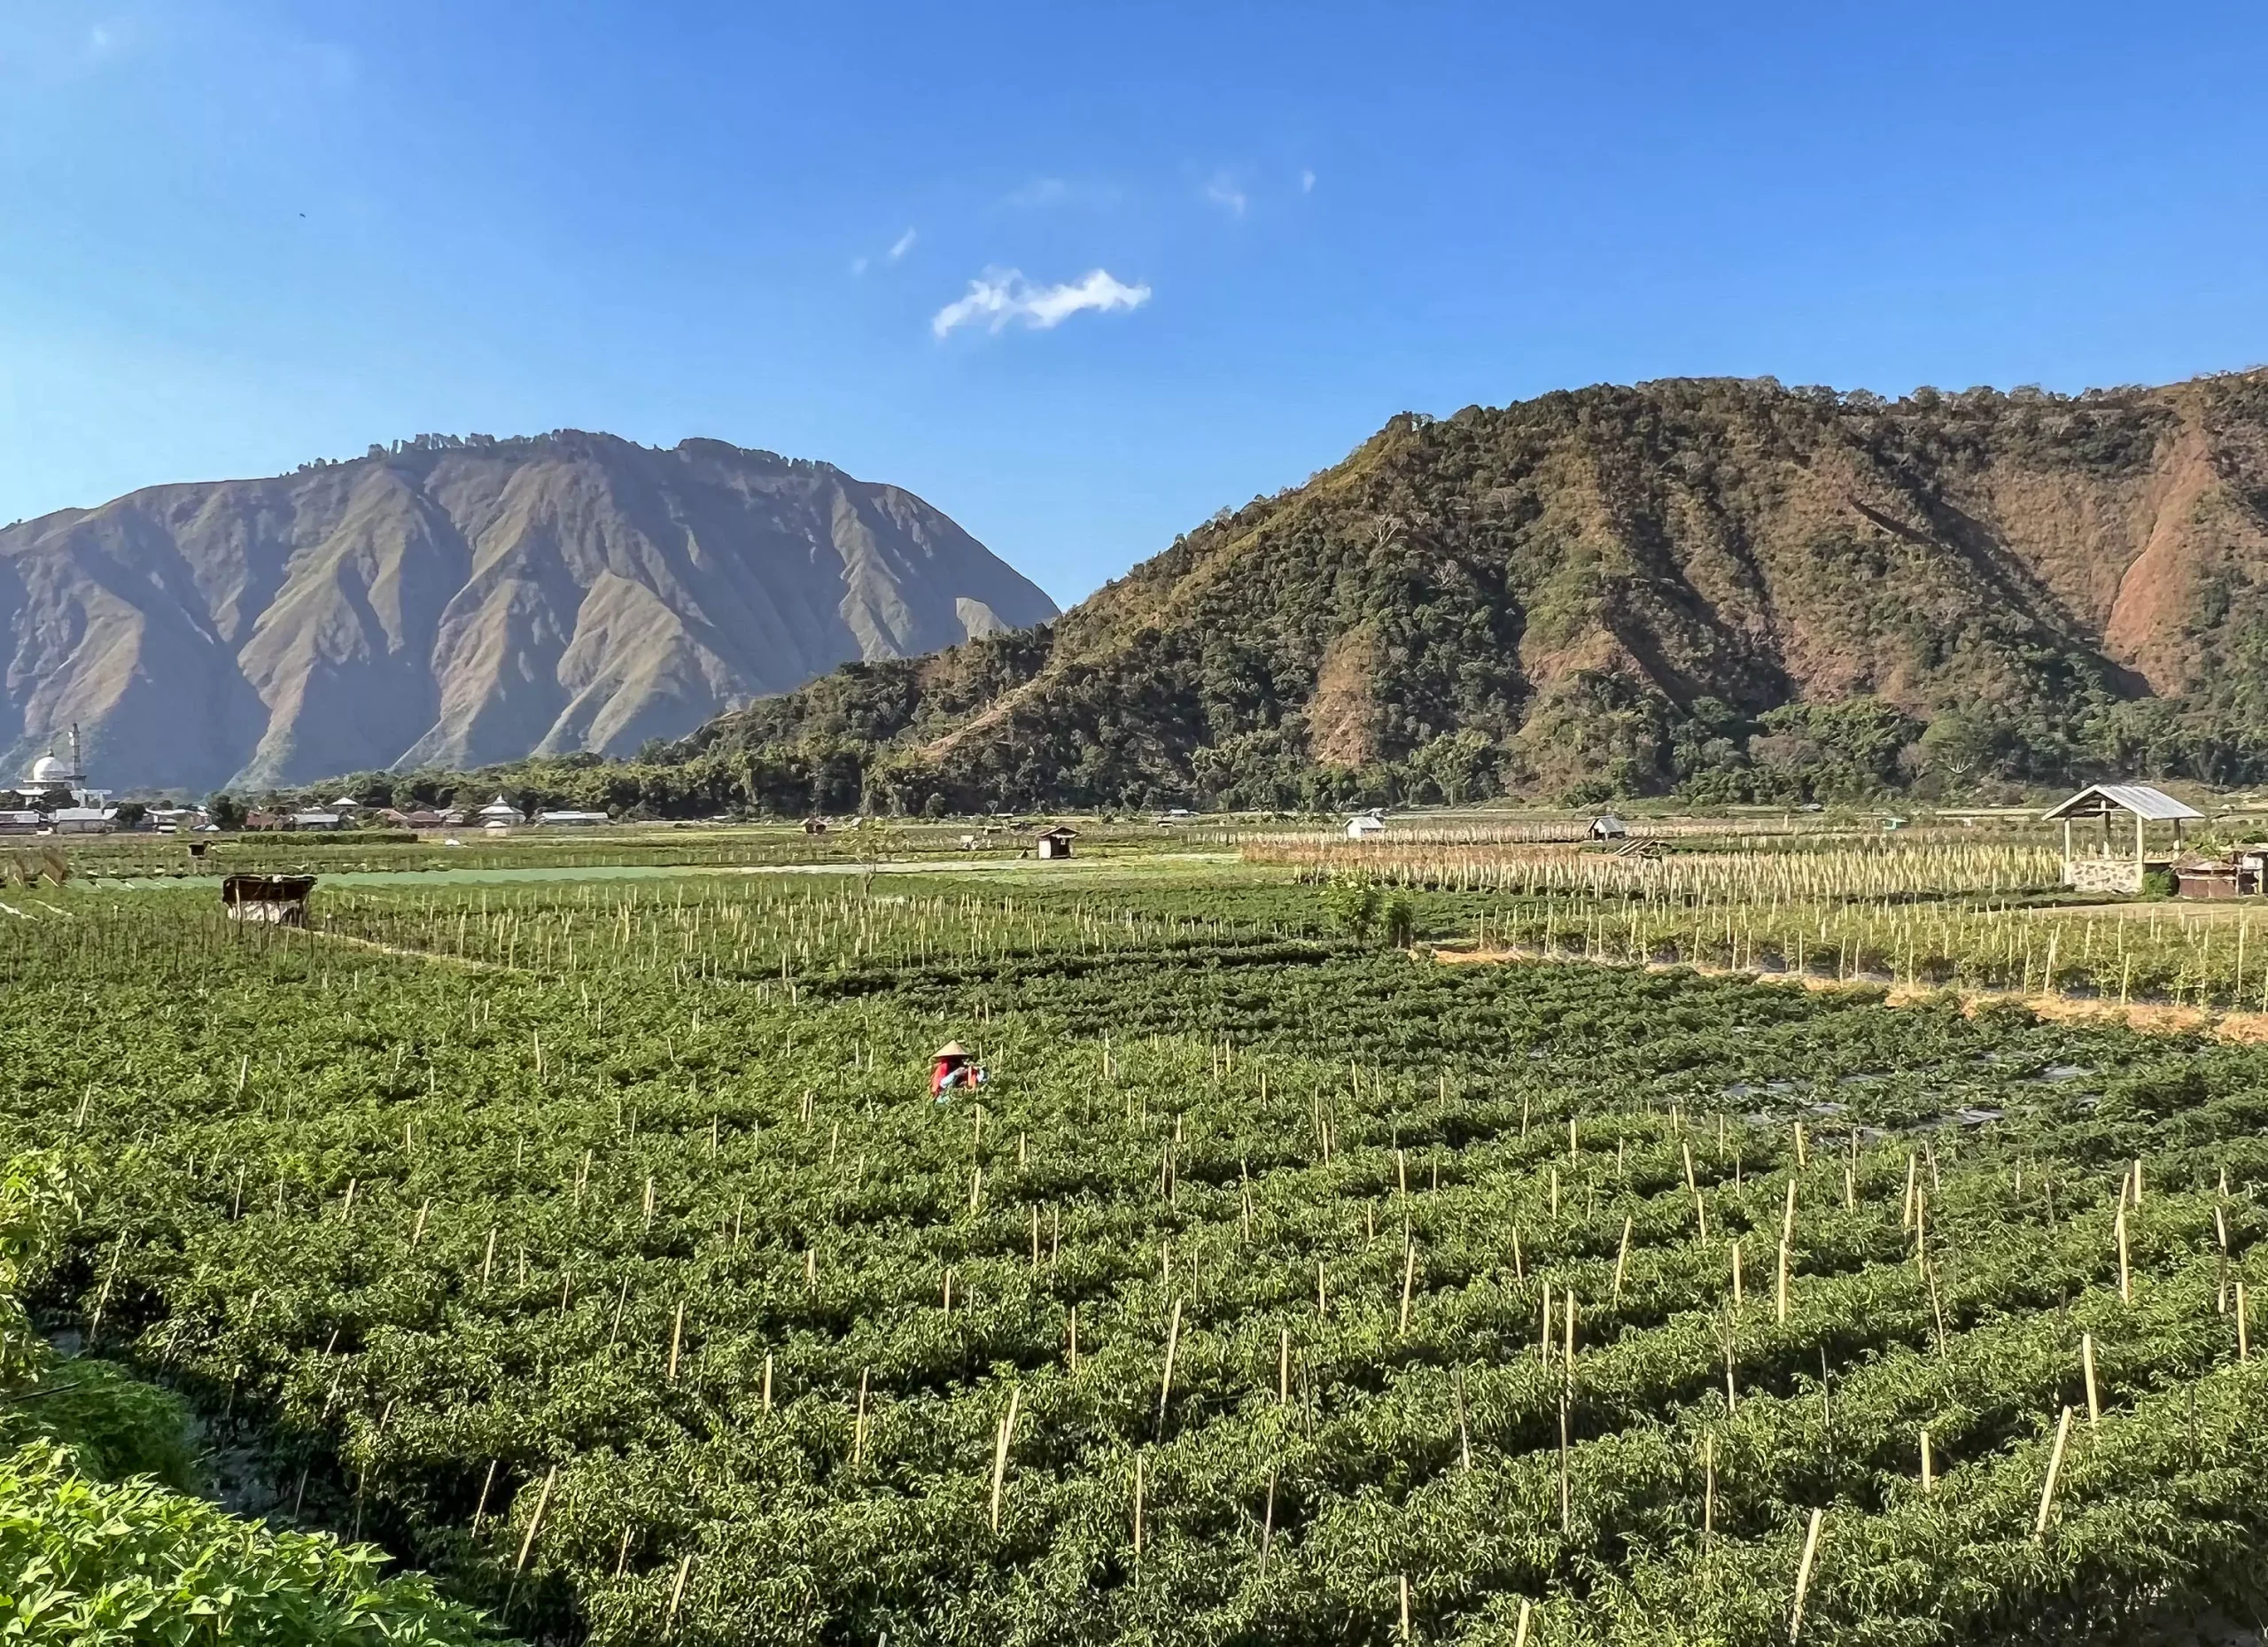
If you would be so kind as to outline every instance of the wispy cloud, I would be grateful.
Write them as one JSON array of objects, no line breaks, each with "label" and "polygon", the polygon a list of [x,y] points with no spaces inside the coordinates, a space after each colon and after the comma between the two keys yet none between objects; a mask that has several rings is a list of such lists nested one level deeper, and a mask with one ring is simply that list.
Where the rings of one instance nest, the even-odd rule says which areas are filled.
[{"label": "wispy cloud", "polygon": [[916,243],[918,237],[915,228],[909,226],[900,237],[891,245],[886,255],[888,260],[894,263],[903,259]]},{"label": "wispy cloud", "polygon": [[1226,209],[1233,216],[1240,218],[1246,214],[1249,202],[1247,195],[1228,173],[1223,172],[1216,175],[1205,186],[1204,194],[1208,200]]},{"label": "wispy cloud", "polygon": [[1315,172],[1311,169],[1303,169],[1301,174],[1301,190],[1303,194],[1312,193],[1317,180]]},{"label": "wispy cloud", "polygon": [[1127,284],[1098,268],[1077,281],[1046,286],[1033,285],[1017,270],[990,270],[972,282],[966,295],[938,311],[932,320],[933,334],[941,339],[964,325],[981,324],[996,334],[1012,322],[1020,322],[1029,329],[1049,330],[1084,310],[1101,313],[1140,307],[1153,295],[1147,284]]},{"label": "wispy cloud", "polygon": [[854,257],[850,265],[850,272],[854,276],[862,276],[870,265],[870,260],[865,254]]},{"label": "wispy cloud", "polygon": [[1070,192],[1070,187],[1062,178],[1041,176],[1011,192],[1001,204],[1017,209],[1031,209],[1055,205],[1066,199]]}]

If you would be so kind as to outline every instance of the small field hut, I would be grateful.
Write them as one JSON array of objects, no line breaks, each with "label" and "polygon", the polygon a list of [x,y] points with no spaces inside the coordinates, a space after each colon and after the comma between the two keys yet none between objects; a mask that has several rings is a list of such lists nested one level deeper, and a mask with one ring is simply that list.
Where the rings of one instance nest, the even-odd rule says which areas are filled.
[{"label": "small field hut", "polygon": [[1066,827],[1059,827],[1039,834],[1036,840],[1037,856],[1042,859],[1068,858],[1073,855],[1073,844],[1076,832]]},{"label": "small field hut", "polygon": [[[2184,823],[2202,820],[2205,815],[2154,787],[2141,784],[2096,784],[2084,789],[2043,814],[2046,821],[2061,821],[2063,826],[2063,883],[2080,890],[2140,893],[2148,869],[2166,868],[2179,856]],[[2171,852],[2153,858],[2148,854],[2148,826],[2163,822],[2172,826]],[[2132,819],[2132,852],[2128,852],[2123,839],[2114,842],[2113,817]],[[2099,841],[2083,843],[2075,838],[2074,826],[2090,820],[2100,822]]]},{"label": "small field hut", "polygon": [[221,884],[221,898],[229,920],[304,928],[307,924],[307,902],[317,879],[312,875],[270,875],[242,874],[226,876]]},{"label": "small field hut", "polygon": [[1348,838],[1357,840],[1372,838],[1383,834],[1386,827],[1386,820],[1379,812],[1373,810],[1355,815],[1345,827]]}]

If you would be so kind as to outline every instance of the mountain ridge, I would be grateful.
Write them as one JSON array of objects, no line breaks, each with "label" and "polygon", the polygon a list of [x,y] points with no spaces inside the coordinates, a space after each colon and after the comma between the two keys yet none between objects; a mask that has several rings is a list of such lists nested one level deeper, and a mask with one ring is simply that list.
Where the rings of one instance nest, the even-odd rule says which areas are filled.
[{"label": "mountain ridge", "polygon": [[347,769],[462,765],[582,750],[617,756],[686,732],[732,704],[795,685],[846,659],[901,656],[1053,617],[1052,602],[943,514],[903,488],[858,480],[835,466],[699,439],[660,449],[583,431],[506,439],[428,436],[277,477],[152,486],[93,509],[61,510],[0,530],[0,610],[10,642],[0,718],[0,760],[23,765],[74,721],[85,731],[89,765],[113,782],[191,789],[282,785]]},{"label": "mountain ridge", "polygon": [[2085,392],[1920,390],[1899,400],[1748,379],[1679,379],[1565,391],[1438,420],[1405,413],[1309,483],[1216,516],[1037,633],[840,672],[723,715],[679,746],[684,760],[724,754],[788,769],[820,745],[850,745],[877,804],[1120,804],[1184,798],[1262,806],[1531,789],[1779,798],[1987,776],[2034,781],[2128,769],[2209,778],[2268,773],[2268,372]]}]

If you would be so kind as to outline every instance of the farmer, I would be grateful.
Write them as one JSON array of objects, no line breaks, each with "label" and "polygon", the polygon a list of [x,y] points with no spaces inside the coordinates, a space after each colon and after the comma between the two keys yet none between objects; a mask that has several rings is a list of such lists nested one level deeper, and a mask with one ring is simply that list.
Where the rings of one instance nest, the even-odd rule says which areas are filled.
[{"label": "farmer", "polygon": [[936,1102],[949,1102],[955,1089],[967,1089],[983,1084],[987,1077],[985,1071],[973,1061],[972,1055],[956,1040],[941,1047],[934,1056],[931,1090]]}]

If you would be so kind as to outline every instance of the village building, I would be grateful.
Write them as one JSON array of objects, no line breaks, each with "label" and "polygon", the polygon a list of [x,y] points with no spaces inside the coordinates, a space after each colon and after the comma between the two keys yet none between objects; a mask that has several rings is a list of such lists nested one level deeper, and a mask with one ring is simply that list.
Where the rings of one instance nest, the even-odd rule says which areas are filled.
[{"label": "village building", "polygon": [[1624,820],[1615,814],[1609,813],[1594,817],[1588,827],[1588,838],[1598,841],[1624,839],[1628,832]]},{"label": "village building", "polygon": [[1371,838],[1384,834],[1387,826],[1380,811],[1375,809],[1355,815],[1345,827],[1347,838],[1357,840]]},{"label": "village building", "polygon": [[1073,844],[1076,832],[1066,827],[1060,826],[1043,833],[1036,838],[1037,855],[1043,859],[1068,858],[1073,855]]},{"label": "village building", "polygon": [[[2139,784],[2095,784],[2082,790],[2044,813],[2044,821],[2063,823],[2063,884],[2080,890],[2140,894],[2149,869],[2171,870],[2181,853],[2183,825],[2203,820],[2204,814],[2152,786]],[[2154,824],[2171,825],[2171,851],[2151,854],[2148,828]],[[2099,837],[2088,841],[2075,835],[2075,827],[2092,821],[2100,824]],[[2131,851],[2123,822],[2114,830],[2114,820],[2132,819]]]},{"label": "village building", "polygon": [[285,828],[301,831],[321,831],[336,830],[343,827],[345,820],[341,813],[328,810],[307,810],[290,813],[283,824]]},{"label": "village building", "polygon": [[605,812],[583,810],[550,810],[538,812],[534,820],[539,827],[593,827],[606,825],[612,820]]}]

